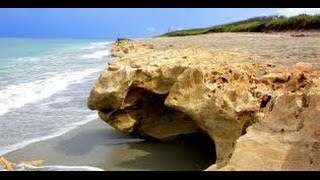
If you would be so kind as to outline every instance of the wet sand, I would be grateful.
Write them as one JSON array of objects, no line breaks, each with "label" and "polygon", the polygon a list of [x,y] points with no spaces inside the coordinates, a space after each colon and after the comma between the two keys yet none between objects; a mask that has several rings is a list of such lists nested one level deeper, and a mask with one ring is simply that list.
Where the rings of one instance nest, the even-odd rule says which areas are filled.
[{"label": "wet sand", "polygon": [[21,149],[9,153],[3,156],[14,162],[18,162],[26,160],[36,160],[41,159],[45,161],[44,165],[83,166],[91,166],[113,171],[158,170],[203,170],[212,163],[209,158],[209,153],[207,148],[203,148],[193,142],[167,143],[153,142],[149,142],[139,139],[132,138],[124,135],[113,129],[105,123],[98,119],[84,125],[61,136],[36,143],[31,144]]}]

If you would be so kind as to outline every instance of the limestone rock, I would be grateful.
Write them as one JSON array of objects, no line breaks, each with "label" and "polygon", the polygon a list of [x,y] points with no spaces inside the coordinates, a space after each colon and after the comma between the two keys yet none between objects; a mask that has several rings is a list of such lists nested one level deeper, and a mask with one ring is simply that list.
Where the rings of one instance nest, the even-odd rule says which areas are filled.
[{"label": "limestone rock", "polygon": [[0,165],[4,167],[3,168],[9,171],[14,171],[14,164],[3,157],[0,157]]},{"label": "limestone rock", "polygon": [[166,140],[174,138],[180,135],[201,132],[207,133],[215,144],[217,158],[215,163],[206,170],[320,170],[320,128],[319,124],[320,106],[320,75],[318,71],[311,71],[311,64],[299,63],[291,67],[284,67],[279,65],[250,61],[240,53],[225,51],[212,51],[198,47],[191,47],[164,49],[158,49],[151,45],[140,41],[133,41],[123,40],[115,43],[112,51],[114,59],[107,69],[102,73],[93,88],[88,99],[88,107],[93,110],[97,110],[101,118],[115,128],[129,135]]},{"label": "limestone rock", "polygon": [[[10,161],[3,157],[0,157],[0,170],[9,171],[16,171],[18,166],[20,166],[16,163],[14,163]],[[44,163],[44,161],[42,160],[34,160],[32,161],[23,161],[18,164],[21,164],[28,165],[36,167],[39,167],[43,165]]]}]

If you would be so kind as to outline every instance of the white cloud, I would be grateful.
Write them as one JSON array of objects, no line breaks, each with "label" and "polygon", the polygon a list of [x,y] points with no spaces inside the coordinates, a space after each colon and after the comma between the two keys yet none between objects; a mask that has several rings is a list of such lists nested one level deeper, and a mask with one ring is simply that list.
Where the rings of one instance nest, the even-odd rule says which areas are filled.
[{"label": "white cloud", "polygon": [[149,27],[145,29],[150,32],[155,32],[156,30],[156,28],[154,27]]},{"label": "white cloud", "polygon": [[278,15],[291,16],[295,16],[301,14],[306,14],[313,15],[320,14],[320,8],[282,8],[277,11]]}]

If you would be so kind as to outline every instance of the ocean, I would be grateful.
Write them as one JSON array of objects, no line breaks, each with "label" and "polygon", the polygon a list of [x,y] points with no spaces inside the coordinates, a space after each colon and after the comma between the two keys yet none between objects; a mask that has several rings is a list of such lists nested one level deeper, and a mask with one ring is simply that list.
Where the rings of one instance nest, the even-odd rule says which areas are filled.
[{"label": "ocean", "polygon": [[98,118],[97,113],[88,109],[86,105],[86,101],[92,86],[101,72],[106,67],[111,46],[112,40],[73,40],[51,39],[26,39],[2,38],[0,41],[0,156],[7,153],[24,147],[32,143],[59,136],[79,126],[94,120]]}]

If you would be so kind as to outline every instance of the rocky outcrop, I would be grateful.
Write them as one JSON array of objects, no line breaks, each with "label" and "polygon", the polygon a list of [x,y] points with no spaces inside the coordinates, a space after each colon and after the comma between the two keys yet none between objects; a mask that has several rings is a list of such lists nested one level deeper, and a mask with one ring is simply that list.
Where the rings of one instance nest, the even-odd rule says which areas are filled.
[{"label": "rocky outcrop", "polygon": [[93,110],[97,110],[101,118],[115,128],[127,134],[135,136],[165,140],[171,139],[181,135],[199,132],[204,132],[210,136],[216,148],[216,163],[207,169],[209,170],[320,170],[320,127],[319,123],[320,107],[320,76],[318,71],[311,71],[311,64],[299,63],[291,67],[284,67],[273,64],[258,63],[239,53],[224,51],[215,51],[193,46],[181,48],[157,49],[153,45],[137,41],[122,40],[115,43],[112,50],[113,58],[107,69],[100,76],[93,88],[88,99],[88,107]]},{"label": "rocky outcrop", "polygon": [[38,167],[43,166],[44,162],[43,160],[24,161],[20,162],[19,164],[15,163],[12,162],[8,160],[3,157],[0,157],[0,171],[15,171],[19,169],[20,167],[21,166],[26,165],[32,167]]}]

